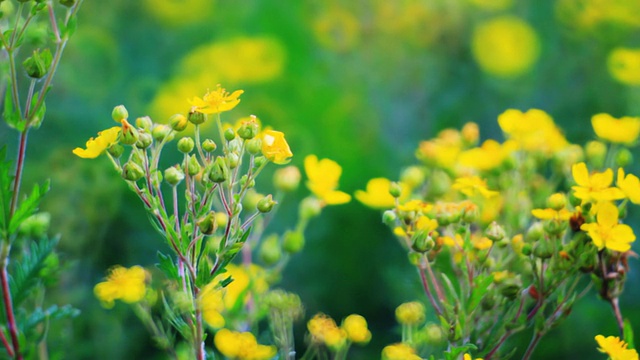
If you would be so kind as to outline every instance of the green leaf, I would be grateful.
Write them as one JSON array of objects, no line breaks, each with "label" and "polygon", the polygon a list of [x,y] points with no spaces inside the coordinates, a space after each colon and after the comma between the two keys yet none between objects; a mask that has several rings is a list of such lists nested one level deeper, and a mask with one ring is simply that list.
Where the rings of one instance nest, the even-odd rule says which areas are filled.
[{"label": "green leaf", "polygon": [[65,27],[63,27],[62,32],[62,38],[69,37],[71,37],[75,32],[77,28],[77,17],[74,15],[69,18],[69,19]]},{"label": "green leaf", "polygon": [[628,349],[635,349],[634,342],[634,338],[633,331],[631,323],[628,318],[624,319],[623,326],[623,334],[624,340],[628,345]]},{"label": "green leaf", "polygon": [[172,307],[168,302],[165,296],[163,294],[162,299],[164,309],[165,317],[169,322],[182,336],[185,340],[190,341],[193,339],[193,335],[191,331],[191,327],[186,323],[182,317],[175,313]]},{"label": "green leaf", "polygon": [[23,326],[22,331],[26,333],[27,332],[34,329],[39,324],[46,320],[50,321],[59,319],[76,317],[80,314],[80,310],[76,309],[69,305],[65,305],[59,308],[57,305],[53,305],[45,310],[41,308],[36,308],[29,316]]},{"label": "green leaf", "polygon": [[19,109],[14,109],[12,96],[10,91],[7,90],[5,93],[4,106],[3,117],[7,125],[21,132],[24,130],[26,123],[22,120],[21,115]]},{"label": "green leaf", "polygon": [[50,183],[47,179],[41,186],[35,185],[30,195],[26,199],[19,203],[19,204],[10,220],[9,227],[9,233],[15,233],[23,221],[30,216],[37,210],[39,205],[42,198],[49,190]]},{"label": "green leaf", "polygon": [[46,268],[47,264],[46,260],[53,251],[58,241],[57,237],[54,239],[43,239],[38,242],[33,241],[30,245],[29,252],[22,257],[21,261],[14,261],[10,270],[10,285],[14,307],[18,307],[22,302],[26,300],[31,292],[42,283],[42,279],[41,272]]},{"label": "green leaf", "polygon": [[171,257],[162,253],[159,250],[157,254],[159,262],[156,266],[161,270],[162,270],[165,275],[168,278],[172,280],[179,280],[178,270]]},{"label": "green leaf", "polygon": [[480,303],[485,294],[489,291],[489,287],[493,282],[493,275],[481,274],[475,278],[474,283],[475,286],[472,290],[471,295],[467,304],[467,313],[472,313]]}]

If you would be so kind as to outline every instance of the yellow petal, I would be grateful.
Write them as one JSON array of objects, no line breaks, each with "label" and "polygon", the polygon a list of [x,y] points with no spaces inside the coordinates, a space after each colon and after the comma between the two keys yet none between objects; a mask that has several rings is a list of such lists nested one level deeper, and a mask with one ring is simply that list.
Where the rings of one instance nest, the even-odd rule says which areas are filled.
[{"label": "yellow petal", "polygon": [[579,163],[572,166],[572,174],[575,181],[578,185],[583,186],[589,186],[590,184],[589,177],[589,173],[586,164],[583,162]]}]

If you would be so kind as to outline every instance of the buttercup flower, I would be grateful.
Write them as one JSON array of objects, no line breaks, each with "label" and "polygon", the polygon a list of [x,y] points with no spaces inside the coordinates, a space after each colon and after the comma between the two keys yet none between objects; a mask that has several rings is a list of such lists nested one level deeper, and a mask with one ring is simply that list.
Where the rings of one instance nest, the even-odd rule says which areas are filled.
[{"label": "buttercup flower", "polygon": [[616,200],[624,198],[624,194],[620,189],[610,186],[613,180],[613,172],[610,168],[603,172],[590,175],[589,174],[586,164],[582,162],[572,166],[572,174],[577,185],[572,187],[575,197],[580,199],[584,202],[601,201],[607,201]]},{"label": "buttercup flower", "polygon": [[599,346],[598,350],[603,353],[607,354],[611,360],[638,360],[639,356],[635,349],[627,349],[628,344],[624,341],[619,338],[620,337],[609,336],[605,338],[603,335],[596,335],[595,338]]},{"label": "buttercup flower", "polygon": [[552,154],[566,147],[568,143],[564,136],[549,114],[539,109],[531,109],[525,112],[514,109],[509,109],[498,116],[498,122],[500,127],[507,137],[515,141],[524,150],[535,152],[541,152],[547,154]]},{"label": "buttercup flower", "polygon": [[592,119],[592,124],[594,131],[599,138],[615,143],[631,144],[631,143],[635,142],[640,134],[640,117],[624,117],[617,119],[608,114],[601,113],[593,116]]},{"label": "buttercup flower", "polygon": [[356,314],[352,314],[343,320],[342,329],[346,331],[349,340],[355,343],[365,344],[369,342],[371,338],[371,332],[368,330],[366,318]]},{"label": "buttercup flower", "polygon": [[225,329],[221,329],[216,334],[214,338],[214,343],[216,347],[225,357],[236,360],[263,360],[272,359],[276,354],[277,350],[275,346],[260,345],[253,334],[249,332],[238,332]]},{"label": "buttercup flower", "polygon": [[413,348],[407,344],[403,343],[399,343],[386,346],[382,351],[382,360],[422,360],[421,356],[418,356]]},{"label": "buttercup flower", "polygon": [[338,186],[338,182],[341,175],[342,169],[335,161],[328,159],[318,160],[317,156],[313,155],[308,155],[304,161],[304,166],[308,179],[307,186],[309,190],[328,205],[335,205],[349,202],[352,198],[349,194],[336,190]]},{"label": "buttercup flower", "polygon": [[591,223],[583,224],[580,228],[588,233],[594,244],[600,250],[606,247],[611,250],[621,252],[627,251],[631,248],[631,244],[636,238],[631,227],[625,224],[618,224],[618,208],[612,203],[606,202],[599,203],[596,215],[597,223]]},{"label": "buttercup flower", "polygon": [[508,140],[503,145],[494,140],[490,139],[484,142],[480,147],[473,148],[462,152],[459,156],[458,162],[463,166],[482,171],[494,169],[502,164],[506,158],[510,155],[510,153],[517,149],[516,141]]},{"label": "buttercup flower", "polygon": [[566,221],[571,217],[573,213],[564,208],[559,210],[555,210],[551,208],[547,208],[543,209],[533,209],[531,212],[532,215],[537,218],[543,220],[551,220]]},{"label": "buttercup flower", "polygon": [[265,157],[276,164],[284,164],[288,163],[293,155],[286,141],[282,132],[271,130],[267,130],[263,132],[262,143],[262,152]]},{"label": "buttercup flower", "polygon": [[241,90],[237,90],[230,94],[218,84],[215,91],[206,93],[203,98],[197,97],[192,98],[189,102],[198,111],[205,114],[214,114],[231,110],[240,102],[239,96],[245,91]]},{"label": "buttercup flower", "polygon": [[640,179],[636,176],[632,174],[625,175],[623,168],[619,168],[618,171],[616,184],[618,188],[622,190],[627,198],[634,204],[640,204]]},{"label": "buttercup flower", "polygon": [[121,129],[121,128],[117,126],[102,131],[98,133],[98,137],[89,139],[86,143],[86,149],[75,148],[72,153],[82,158],[95,158],[100,155],[113,144],[116,143]]},{"label": "buttercup flower", "polygon": [[218,281],[214,280],[202,288],[201,292],[199,293],[198,304],[201,310],[203,319],[208,325],[214,328],[222,328],[225,324],[225,320],[221,313],[225,307],[223,299],[223,291],[217,287]]},{"label": "buttercup flower", "polygon": [[[389,188],[391,184],[391,180],[384,178],[374,178],[369,180],[366,187],[366,191],[358,190],[355,193],[356,199],[368,207],[379,209],[385,209],[392,208],[395,204],[395,199],[389,192]],[[400,184],[404,191],[407,188],[400,183]]]},{"label": "buttercup flower", "polygon": [[463,177],[456,179],[452,187],[453,188],[458,190],[462,193],[470,197],[478,194],[485,198],[489,198],[498,195],[498,192],[496,191],[489,190],[484,180],[477,176],[470,176],[468,177]]},{"label": "buttercup flower", "polygon": [[147,274],[143,267],[138,266],[134,266],[128,269],[121,266],[114,266],[109,272],[106,281],[98,283],[94,288],[94,295],[102,302],[105,307],[109,308],[113,307],[115,300],[120,300],[129,303],[133,303],[138,302],[143,299],[146,293],[146,280]]},{"label": "buttercup flower", "polygon": [[640,49],[620,48],[616,48],[609,54],[608,61],[608,68],[610,73],[613,78],[623,84],[635,86],[640,85]]}]

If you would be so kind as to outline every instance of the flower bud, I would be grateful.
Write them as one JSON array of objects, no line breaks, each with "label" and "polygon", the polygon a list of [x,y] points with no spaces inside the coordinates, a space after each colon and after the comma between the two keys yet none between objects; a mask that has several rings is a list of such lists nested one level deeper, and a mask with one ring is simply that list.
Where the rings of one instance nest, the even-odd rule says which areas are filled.
[{"label": "flower bud", "polygon": [[248,140],[255,138],[259,131],[259,124],[257,123],[255,115],[251,115],[250,120],[248,121],[244,121],[241,125],[238,131],[238,135],[243,139]]},{"label": "flower bud", "polygon": [[304,234],[300,231],[287,231],[283,237],[283,250],[289,254],[293,254],[299,252],[304,247],[305,241]]},{"label": "flower bud", "polygon": [[502,295],[511,300],[515,299],[518,295],[522,287],[521,280],[517,277],[509,277],[504,280],[499,286],[500,292]]},{"label": "flower bud", "polygon": [[321,213],[322,206],[320,201],[314,197],[305,197],[300,203],[299,209],[300,217],[305,220],[307,220],[317,216]]},{"label": "flower bud", "polygon": [[187,118],[182,114],[173,114],[169,119],[169,123],[172,129],[178,132],[185,130],[188,124],[189,123]]},{"label": "flower bud", "polygon": [[216,150],[217,146],[215,142],[213,140],[209,139],[205,139],[202,144],[202,148],[205,152],[210,153]]},{"label": "flower bud", "polygon": [[253,178],[250,180],[248,184],[247,185],[248,178],[249,180],[248,175],[246,175],[246,174],[242,176],[240,180],[240,186],[243,187],[251,188],[255,187],[255,179]]},{"label": "flower bud", "polygon": [[441,345],[445,339],[444,333],[442,330],[441,326],[436,324],[432,323],[426,326],[424,330],[425,332],[425,342],[430,345],[437,346]]},{"label": "flower bud", "polygon": [[473,145],[477,144],[479,137],[479,129],[477,124],[473,122],[467,122],[461,130],[461,135],[463,140],[465,144],[469,145]]},{"label": "flower bud", "polygon": [[183,137],[178,141],[177,146],[178,150],[183,153],[186,154],[190,153],[193,149],[195,145],[194,141],[192,138],[188,137]]},{"label": "flower bud", "polygon": [[149,116],[146,116],[142,117],[138,117],[135,121],[136,127],[143,129],[148,132],[150,132],[153,126],[153,122]]},{"label": "flower bud", "polygon": [[389,186],[389,193],[390,193],[392,197],[397,198],[401,196],[402,190],[402,189],[399,183],[395,182],[391,182]]},{"label": "flower bud", "polygon": [[257,208],[259,212],[264,213],[270,212],[277,203],[277,202],[273,200],[272,195],[270,194],[260,200],[257,204]]},{"label": "flower bud", "polygon": [[200,172],[201,168],[201,167],[196,157],[196,156],[191,155],[193,156],[189,156],[188,162],[187,165],[187,172],[190,176],[194,176],[198,174]]},{"label": "flower bud", "polygon": [[153,128],[152,133],[153,138],[157,141],[161,142],[165,140],[170,142],[173,138],[172,130],[169,126],[162,124],[156,124]]},{"label": "flower bud", "polygon": [[259,156],[254,159],[254,168],[256,168],[256,169],[261,167],[266,163],[269,161],[263,156]]},{"label": "flower bud", "polygon": [[227,128],[224,132],[223,137],[224,135],[225,140],[230,141],[234,140],[236,136],[235,131],[231,128]]},{"label": "flower bud", "polygon": [[392,210],[385,210],[382,216],[382,220],[384,224],[391,227],[395,225],[397,218],[397,217],[396,213]]},{"label": "flower bud", "polygon": [[552,209],[558,211],[566,207],[567,201],[566,196],[562,193],[556,193],[552,195],[547,199],[547,206]]},{"label": "flower bud", "polygon": [[119,105],[113,108],[112,115],[113,120],[119,123],[123,120],[127,119],[129,115],[127,110],[125,106],[123,105]]},{"label": "flower bud", "polygon": [[131,145],[136,144],[139,138],[139,134],[137,130],[125,119],[121,119],[122,129],[120,139],[120,143],[127,145]]},{"label": "flower bud", "polygon": [[420,167],[416,166],[410,166],[402,171],[400,177],[400,181],[406,185],[411,188],[415,188],[419,186],[424,182],[425,178],[425,173]]},{"label": "flower bud", "polygon": [[108,153],[113,157],[117,159],[120,158],[124,151],[124,147],[118,143],[114,143],[107,149]]},{"label": "flower bud", "polygon": [[615,162],[616,166],[625,168],[633,163],[633,156],[629,149],[627,148],[621,148],[617,153],[615,157]]},{"label": "flower bud", "polygon": [[208,175],[210,180],[214,182],[219,183],[226,181],[229,175],[229,171],[227,167],[225,161],[225,157],[219,156],[212,165]]},{"label": "flower bud", "polygon": [[172,167],[167,168],[164,173],[164,178],[171,186],[175,186],[181,182],[184,178],[185,176],[183,171],[177,167],[176,166],[172,166]]},{"label": "flower bud", "polygon": [[495,242],[498,242],[502,240],[506,235],[505,231],[503,227],[499,225],[494,221],[489,226],[486,231],[486,235],[487,237]]},{"label": "flower bud", "polygon": [[240,158],[237,153],[232,152],[228,154],[227,157],[229,163],[229,167],[230,169],[234,169],[238,166],[240,162]]},{"label": "flower bud", "polygon": [[246,142],[246,148],[248,152],[252,155],[256,155],[260,154],[262,147],[262,140],[256,137]]},{"label": "flower bud", "polygon": [[534,245],[533,250],[533,254],[534,256],[542,259],[546,259],[550,258],[553,254],[553,248],[549,241],[539,241]]},{"label": "flower bud", "polygon": [[395,313],[395,317],[399,324],[406,325],[419,325],[425,320],[426,316],[425,308],[423,304],[416,301],[411,302],[403,303],[396,308]]},{"label": "flower bud", "polygon": [[276,263],[281,259],[282,255],[282,250],[279,243],[279,238],[276,234],[272,234],[263,241],[260,247],[259,252],[259,257],[267,266],[272,265]]},{"label": "flower bud", "polygon": [[67,7],[72,7],[78,1],[76,0],[60,0],[60,4]]},{"label": "flower bud", "polygon": [[414,266],[418,266],[421,262],[423,259],[423,255],[424,254],[411,251],[407,254],[408,258],[410,264]]},{"label": "flower bud", "polygon": [[143,169],[139,165],[131,161],[127,161],[129,162],[125,163],[122,169],[122,176],[125,180],[132,181],[136,181],[142,178],[145,174]]},{"label": "flower bud", "polygon": [[214,233],[217,227],[216,214],[214,211],[211,211],[205,215],[199,219],[198,219],[196,223],[199,229],[202,233],[206,235],[210,235]]},{"label": "flower bud", "polygon": [[138,140],[135,144],[136,147],[140,149],[145,149],[149,147],[153,142],[153,138],[150,133],[149,133],[145,131],[138,131]]},{"label": "flower bud", "polygon": [[301,174],[298,168],[292,165],[277,169],[274,174],[273,180],[275,188],[281,191],[286,192],[291,192],[296,191],[298,187],[301,179]]},{"label": "flower bud", "polygon": [[586,144],[585,149],[585,153],[587,161],[595,168],[601,168],[604,164],[607,152],[607,148],[605,144],[599,141],[591,141]]},{"label": "flower bud", "polygon": [[23,66],[26,71],[28,76],[35,79],[39,79],[45,76],[48,72],[50,68],[52,61],[52,56],[50,50],[45,48],[42,52],[38,49],[34,51],[32,56],[23,61]]},{"label": "flower bud", "polygon": [[198,111],[196,107],[192,107],[189,113],[188,114],[188,121],[195,125],[203,124],[206,120],[206,115]]},{"label": "flower bud", "polygon": [[534,222],[529,228],[526,234],[526,237],[527,241],[532,242],[536,241],[542,238],[544,234],[544,231],[542,223],[538,222]]},{"label": "flower bud", "polygon": [[529,256],[532,252],[532,245],[528,243],[526,243],[522,245],[521,251],[524,256]]},{"label": "flower bud", "polygon": [[411,240],[412,242],[412,249],[417,252],[426,252],[430,250],[435,246],[435,243],[425,230],[417,230],[413,235]]}]

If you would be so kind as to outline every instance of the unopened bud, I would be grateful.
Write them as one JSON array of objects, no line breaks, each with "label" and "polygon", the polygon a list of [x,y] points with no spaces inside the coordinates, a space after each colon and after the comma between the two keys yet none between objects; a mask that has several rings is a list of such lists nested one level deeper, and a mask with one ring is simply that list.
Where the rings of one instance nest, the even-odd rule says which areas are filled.
[{"label": "unopened bud", "polygon": [[236,136],[235,131],[231,128],[227,128],[224,132],[224,136],[225,140],[229,141],[234,140]]},{"label": "unopened bud", "polygon": [[[251,178],[250,182],[248,176],[246,174],[242,176],[240,180],[240,186],[243,187],[251,188],[255,187],[255,179],[253,178]],[[247,185],[247,182],[248,180],[249,182]]]},{"label": "unopened bud", "polygon": [[240,158],[238,154],[233,152],[227,155],[227,158],[229,163],[229,167],[230,169],[234,169],[238,166],[240,162]]},{"label": "unopened bud", "polygon": [[206,115],[198,111],[196,107],[192,107],[192,108],[188,115],[188,121],[195,125],[203,124],[206,120]]},{"label": "unopened bud", "polygon": [[229,175],[229,171],[226,165],[224,157],[219,156],[212,165],[209,174],[209,179],[214,182],[219,183],[226,181]]},{"label": "unopened bud", "polygon": [[464,142],[468,145],[473,145],[477,144],[479,137],[479,129],[477,124],[473,122],[469,122],[465,124],[461,130],[461,135]]},{"label": "unopened bud", "polygon": [[301,174],[298,168],[290,165],[276,170],[273,179],[275,188],[281,191],[286,192],[291,192],[296,191],[298,187],[301,179]]},{"label": "unopened bud", "polygon": [[76,0],[60,0],[60,4],[67,7],[72,7],[78,1]]},{"label": "unopened bud", "polygon": [[501,283],[499,288],[502,295],[511,300],[515,299],[521,290],[522,286],[521,280],[517,277],[511,277],[507,278]]},{"label": "unopened bud", "polygon": [[155,140],[160,142],[165,140],[166,138],[166,141],[171,141],[173,138],[172,130],[169,126],[162,124],[156,124],[153,129],[152,131],[152,135]]},{"label": "unopened bud", "polygon": [[125,180],[132,181],[136,181],[142,178],[145,174],[143,169],[137,164],[133,162],[129,161],[130,162],[125,163],[122,170],[122,176]]},{"label": "unopened bud", "polygon": [[262,261],[268,266],[277,263],[280,259],[282,255],[282,250],[279,243],[279,238],[276,234],[272,234],[263,241],[260,247],[259,252],[259,256]]},{"label": "unopened bud", "polygon": [[139,134],[137,130],[131,124],[130,125],[126,119],[121,119],[122,129],[120,139],[120,143],[127,145],[131,145],[136,144],[139,138]]},{"label": "unopened bud", "polygon": [[247,140],[246,147],[247,151],[252,155],[257,155],[261,152],[262,146],[262,141],[259,137],[254,137],[254,138],[248,141]]},{"label": "unopened bud", "polygon": [[267,195],[267,196],[261,199],[257,204],[257,208],[261,213],[265,213],[270,212],[277,203],[277,202],[273,200],[272,195]]},{"label": "unopened bud", "polygon": [[552,195],[547,199],[547,206],[552,209],[558,211],[566,207],[567,201],[566,196],[562,193],[556,193]]},{"label": "unopened bud", "polygon": [[617,153],[615,157],[615,164],[619,167],[626,167],[632,164],[633,162],[633,156],[631,152],[628,148],[621,148]]},{"label": "unopened bud", "polygon": [[314,197],[305,197],[300,203],[299,207],[300,217],[303,219],[307,220],[317,216],[321,213],[322,205],[320,201]]},{"label": "unopened bud", "polygon": [[420,167],[416,166],[411,166],[403,170],[400,176],[400,181],[406,185],[411,188],[415,188],[421,185],[425,181],[425,176],[424,172]]},{"label": "unopened bud", "polygon": [[217,146],[215,142],[213,140],[209,139],[205,139],[202,144],[202,148],[205,152],[210,153],[216,150]]},{"label": "unopened bud", "polygon": [[213,211],[211,211],[196,221],[199,230],[206,235],[210,235],[214,233],[217,227],[216,217],[216,213]]},{"label": "unopened bud", "polygon": [[135,144],[136,147],[140,149],[145,149],[149,147],[153,142],[153,138],[150,133],[149,133],[145,131],[139,131],[138,134],[138,140]]},{"label": "unopened bud", "polygon": [[124,147],[118,143],[115,143],[111,145],[107,150],[110,155],[116,159],[120,158],[124,151]]},{"label": "unopened bud", "polygon": [[194,176],[198,174],[200,172],[201,168],[201,167],[196,157],[197,156],[189,156],[189,158],[187,166],[187,171],[190,176]]},{"label": "unopened bud", "polygon": [[533,248],[533,254],[534,256],[542,259],[546,259],[550,258],[553,254],[553,248],[549,242],[550,241],[538,241]]},{"label": "unopened bud", "polygon": [[412,242],[412,249],[417,252],[426,252],[430,250],[435,246],[435,243],[425,230],[417,230],[413,235],[411,240]]},{"label": "unopened bud", "polygon": [[192,138],[188,137],[183,137],[178,141],[177,146],[178,150],[183,153],[186,154],[190,153],[193,149],[195,145],[194,141]]},{"label": "unopened bud", "polygon": [[532,242],[536,241],[542,238],[544,234],[544,231],[542,223],[538,222],[536,222],[531,225],[526,234],[526,237],[527,241]]},{"label": "unopened bud", "polygon": [[392,210],[385,210],[382,216],[382,222],[388,226],[392,227],[396,224],[397,217],[396,213]]},{"label": "unopened bud", "polygon": [[136,118],[135,123],[138,128],[143,129],[148,132],[150,132],[153,126],[153,122],[149,116],[143,116],[145,117],[140,117]]},{"label": "unopened bud", "polygon": [[128,118],[129,115],[127,110],[125,106],[123,105],[119,105],[113,108],[112,115],[113,120],[119,123],[123,120]]},{"label": "unopened bud", "polygon": [[172,167],[167,168],[164,173],[164,178],[171,186],[175,186],[181,182],[184,178],[185,176],[183,171],[177,167],[176,166],[172,166]]},{"label": "unopened bud", "polygon": [[263,156],[259,156],[254,159],[254,166],[255,168],[259,168],[263,166],[264,164],[268,162],[268,160]]},{"label": "unopened bud", "polygon": [[293,254],[299,252],[303,248],[305,243],[305,239],[303,233],[299,231],[288,231],[284,234],[283,241],[283,250],[289,254]]},{"label": "unopened bud", "polygon": [[52,56],[50,50],[48,49],[41,51],[39,49],[34,51],[32,56],[23,61],[23,66],[26,71],[28,76],[35,79],[39,79],[45,76],[48,72],[52,62]]},{"label": "unopened bud", "polygon": [[391,182],[389,188],[389,193],[395,198],[401,197],[402,189],[399,183],[395,182]]},{"label": "unopened bud", "polygon": [[495,242],[498,242],[502,240],[506,235],[505,231],[503,227],[499,225],[494,221],[489,226],[486,231],[486,235],[487,237]]},{"label": "unopened bud", "polygon": [[259,130],[259,126],[254,115],[251,115],[250,120],[242,122],[242,123],[238,131],[238,135],[243,139],[248,140],[255,138]]},{"label": "unopened bud", "polygon": [[189,123],[187,118],[182,114],[175,114],[169,118],[169,125],[170,123],[172,129],[178,132],[185,130]]},{"label": "unopened bud", "polygon": [[604,164],[606,156],[607,150],[607,146],[603,143],[599,141],[591,141],[586,144],[585,149],[585,153],[587,161],[595,168],[601,168]]}]

